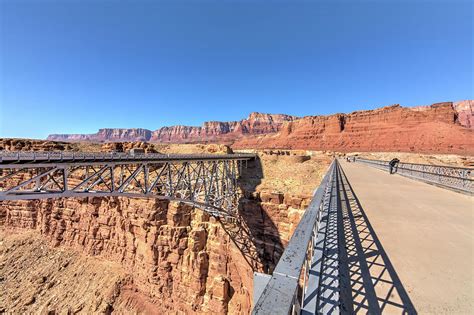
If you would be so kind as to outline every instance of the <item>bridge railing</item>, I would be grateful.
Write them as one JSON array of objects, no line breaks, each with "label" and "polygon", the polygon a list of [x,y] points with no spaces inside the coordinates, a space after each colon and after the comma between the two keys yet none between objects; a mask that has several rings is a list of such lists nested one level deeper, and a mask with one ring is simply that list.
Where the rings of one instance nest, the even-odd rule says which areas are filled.
[{"label": "bridge railing", "polygon": [[[295,230],[284,252],[261,294],[257,299],[251,314],[299,314],[301,307],[305,289],[309,275],[309,268],[314,252],[313,252],[323,211],[329,207],[328,196],[331,190],[332,182],[335,178],[336,168],[337,161],[333,161],[317,190],[315,192],[312,200]],[[302,284],[302,290],[300,290],[300,284]]]},{"label": "bridge railing", "polygon": [[[446,166],[399,162],[394,165],[393,172],[397,173],[404,176],[422,181],[442,187],[469,194],[474,194],[474,168],[467,168]],[[373,160],[357,158],[356,161],[381,169],[389,171],[390,168],[389,161]]]},{"label": "bridge railing", "polygon": [[379,169],[389,171],[389,161],[375,160],[366,159],[362,158],[356,158],[355,161],[366,164]]}]

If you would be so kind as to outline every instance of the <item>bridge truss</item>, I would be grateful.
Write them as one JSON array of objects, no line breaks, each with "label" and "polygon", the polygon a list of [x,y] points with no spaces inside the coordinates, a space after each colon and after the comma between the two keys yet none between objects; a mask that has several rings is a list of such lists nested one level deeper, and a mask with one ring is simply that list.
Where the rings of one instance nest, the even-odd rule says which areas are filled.
[{"label": "bridge truss", "polygon": [[240,193],[237,181],[243,164],[256,156],[249,154],[208,155],[177,155],[145,154],[133,155],[117,153],[105,154],[52,152],[48,153],[35,153],[3,152],[0,156],[0,200],[14,200],[71,197],[109,196],[148,197],[181,201],[192,204],[217,217],[234,216],[237,212]]}]

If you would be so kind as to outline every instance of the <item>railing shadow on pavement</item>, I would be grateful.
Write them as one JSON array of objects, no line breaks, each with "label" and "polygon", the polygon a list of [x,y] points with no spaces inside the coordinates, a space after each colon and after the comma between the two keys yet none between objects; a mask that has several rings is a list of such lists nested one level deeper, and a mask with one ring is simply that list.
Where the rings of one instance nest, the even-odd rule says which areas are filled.
[{"label": "railing shadow on pavement", "polygon": [[400,280],[390,260],[367,217],[343,170],[339,167],[339,177],[340,181],[339,190],[341,204],[339,216],[339,226],[340,236],[339,240],[345,242],[340,244],[340,249],[341,311],[349,313],[360,313],[379,314],[384,312],[389,313],[417,314],[416,310]]}]

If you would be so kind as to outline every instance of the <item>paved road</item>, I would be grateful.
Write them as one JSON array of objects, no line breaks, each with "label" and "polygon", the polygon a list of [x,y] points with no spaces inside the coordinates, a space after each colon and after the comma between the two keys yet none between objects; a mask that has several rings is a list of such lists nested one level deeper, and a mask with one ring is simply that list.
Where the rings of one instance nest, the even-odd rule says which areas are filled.
[{"label": "paved road", "polygon": [[[354,301],[361,299],[360,305],[369,304],[374,295],[385,313],[400,313],[399,304],[407,304],[402,295],[406,294],[418,313],[427,313],[474,314],[474,198],[396,175],[390,175],[385,172],[362,164],[340,162],[347,181],[342,176],[341,181],[352,187],[355,197],[350,192],[342,195],[352,205],[358,200],[356,207],[350,206],[354,215],[353,229],[357,228],[359,234],[356,244],[363,252],[363,256],[359,255],[355,267],[362,271],[359,282],[351,280]],[[369,273],[374,286],[364,291],[364,271]],[[357,284],[363,288],[358,290]]]}]

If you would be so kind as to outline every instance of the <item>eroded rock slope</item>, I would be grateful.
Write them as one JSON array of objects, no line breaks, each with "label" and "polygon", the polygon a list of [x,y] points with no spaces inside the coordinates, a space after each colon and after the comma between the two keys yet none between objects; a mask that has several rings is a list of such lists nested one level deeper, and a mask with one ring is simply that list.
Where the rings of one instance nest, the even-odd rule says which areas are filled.
[{"label": "eroded rock slope", "polygon": [[346,152],[357,151],[380,152],[392,152],[441,153],[474,154],[474,131],[470,128],[466,128],[468,122],[467,111],[463,112],[462,120],[465,126],[461,125],[458,112],[454,109],[452,102],[412,108],[406,108],[396,105],[374,110],[356,112],[349,114],[338,114],[327,116],[310,116],[285,124],[277,134],[258,137],[248,137],[240,139],[234,143],[233,148],[275,148],[321,150],[330,150]]}]

